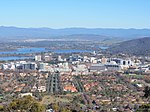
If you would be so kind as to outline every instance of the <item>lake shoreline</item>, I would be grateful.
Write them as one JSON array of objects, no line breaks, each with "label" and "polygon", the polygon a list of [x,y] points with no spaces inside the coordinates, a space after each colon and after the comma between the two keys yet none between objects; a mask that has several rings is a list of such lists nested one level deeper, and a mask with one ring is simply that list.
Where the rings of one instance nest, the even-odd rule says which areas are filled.
[{"label": "lake shoreline", "polygon": [[[92,52],[95,50],[90,50],[74,49],[63,49],[51,50],[46,48],[30,47],[21,47],[23,48],[19,48],[15,50],[11,51],[0,51],[0,60],[11,60],[26,59],[31,59],[29,58],[33,59],[33,57],[37,54],[44,52],[48,52],[61,53],[61,54],[63,53],[67,54],[65,53],[81,53]],[[101,47],[105,50],[107,47],[103,47],[105,46]]]}]

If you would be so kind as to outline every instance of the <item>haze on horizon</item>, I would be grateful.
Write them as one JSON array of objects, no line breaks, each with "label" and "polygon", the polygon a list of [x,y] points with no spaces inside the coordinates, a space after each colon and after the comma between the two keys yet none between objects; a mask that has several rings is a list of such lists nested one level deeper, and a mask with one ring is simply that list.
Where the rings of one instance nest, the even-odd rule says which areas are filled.
[{"label": "haze on horizon", "polygon": [[112,0],[10,0],[2,0],[4,1],[0,1],[0,26],[9,26],[22,27],[26,28],[31,27],[36,28],[41,27],[56,28],[54,29],[63,28],[77,27],[92,28],[136,28],[140,29],[145,28],[150,28],[150,12],[149,14],[150,6],[150,1],[146,0]]}]

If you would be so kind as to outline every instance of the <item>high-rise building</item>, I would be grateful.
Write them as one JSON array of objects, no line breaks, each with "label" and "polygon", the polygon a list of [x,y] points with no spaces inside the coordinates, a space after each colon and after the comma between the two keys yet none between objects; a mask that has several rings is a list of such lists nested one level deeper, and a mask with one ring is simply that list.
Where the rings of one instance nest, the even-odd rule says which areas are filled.
[{"label": "high-rise building", "polygon": [[26,70],[36,70],[37,69],[37,65],[34,63],[27,63],[23,64],[23,69]]},{"label": "high-rise building", "polygon": [[107,63],[107,59],[103,57],[101,60],[102,65],[103,64],[106,64]]},{"label": "high-rise building", "polygon": [[35,57],[35,61],[41,61],[42,59],[41,55],[36,55]]}]

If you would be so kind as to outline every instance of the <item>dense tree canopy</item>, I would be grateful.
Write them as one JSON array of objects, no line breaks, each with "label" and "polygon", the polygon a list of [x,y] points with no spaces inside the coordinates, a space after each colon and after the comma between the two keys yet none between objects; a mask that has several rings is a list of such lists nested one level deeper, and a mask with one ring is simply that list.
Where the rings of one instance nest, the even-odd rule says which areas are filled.
[{"label": "dense tree canopy", "polygon": [[146,98],[150,97],[150,87],[146,86],[144,90],[144,94],[145,92],[144,97]]},{"label": "dense tree canopy", "polygon": [[25,112],[44,112],[45,109],[44,106],[39,103],[33,98],[30,96],[25,96],[25,97],[18,99],[13,100],[10,104],[5,107],[4,108],[4,112],[18,112],[16,111]]},{"label": "dense tree canopy", "polygon": [[143,104],[142,107],[141,105],[137,111],[138,112],[150,112],[150,104]]}]

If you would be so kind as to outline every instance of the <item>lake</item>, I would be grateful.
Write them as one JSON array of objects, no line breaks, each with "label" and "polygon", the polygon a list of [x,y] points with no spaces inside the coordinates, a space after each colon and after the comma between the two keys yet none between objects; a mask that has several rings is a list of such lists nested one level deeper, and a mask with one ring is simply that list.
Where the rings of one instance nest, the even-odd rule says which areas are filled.
[{"label": "lake", "polygon": [[[66,50],[48,50],[44,48],[18,48],[17,50],[9,51],[1,51],[0,54],[24,54],[33,53],[48,52],[63,53],[79,53],[90,52],[94,52],[90,50],[72,50],[74,49]],[[6,61],[10,60],[14,60],[27,59],[32,58],[33,60],[33,57],[23,57],[13,56],[10,56],[6,57],[0,57],[0,60]],[[106,49],[109,47],[101,47],[101,49]]]},{"label": "lake", "polygon": [[0,57],[0,61],[4,61],[15,60],[20,60],[29,59],[33,59],[33,57],[21,57],[13,56],[9,56],[7,57]]},{"label": "lake", "polygon": [[22,54],[35,53],[45,52],[49,51],[44,48],[18,48],[17,50],[9,51],[4,51],[0,52],[0,54]]},{"label": "lake", "polygon": [[89,52],[93,52],[90,50],[55,50],[52,52],[59,53],[80,53]]},{"label": "lake", "polygon": [[78,53],[83,52],[93,52],[89,50],[71,50],[73,49],[67,50],[48,50],[44,48],[18,48],[17,50],[11,51],[1,51],[0,54],[22,54],[35,53],[46,52],[50,51],[48,52],[62,53],[69,53],[80,52]]}]

